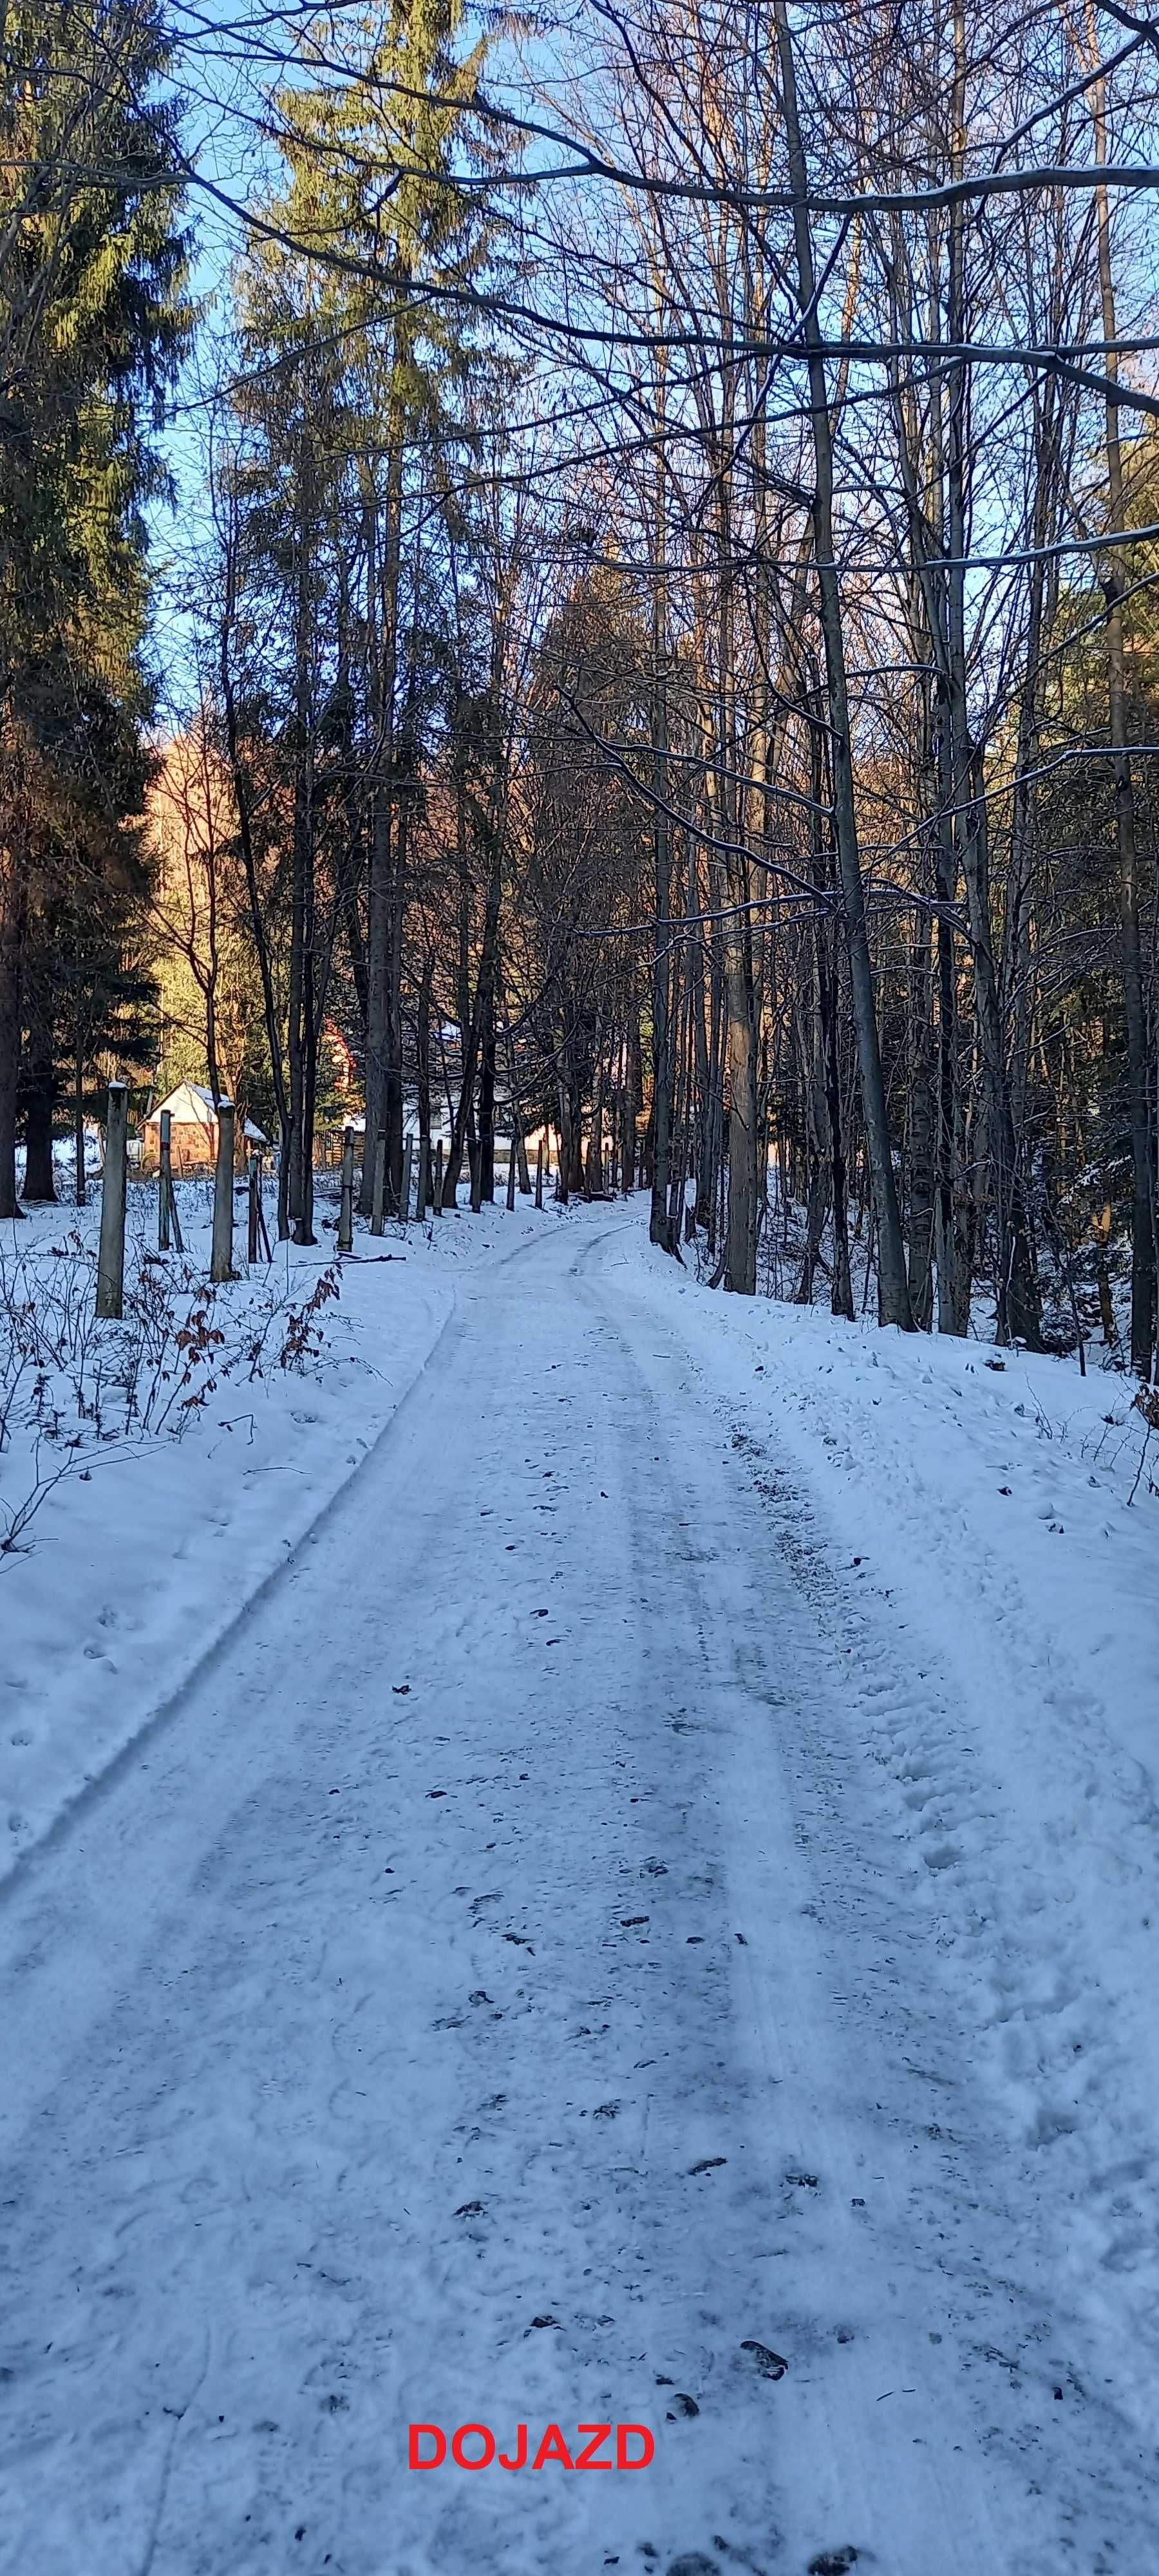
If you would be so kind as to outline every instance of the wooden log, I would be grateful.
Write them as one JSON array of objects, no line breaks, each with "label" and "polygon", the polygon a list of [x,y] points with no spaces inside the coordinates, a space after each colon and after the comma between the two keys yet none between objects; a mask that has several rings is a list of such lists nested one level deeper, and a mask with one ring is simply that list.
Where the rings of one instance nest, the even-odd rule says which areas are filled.
[{"label": "wooden log", "polygon": [[122,1316],[127,1172],[127,1084],[116,1080],[108,1086],[97,1281],[96,1314],[102,1318],[118,1319]]}]

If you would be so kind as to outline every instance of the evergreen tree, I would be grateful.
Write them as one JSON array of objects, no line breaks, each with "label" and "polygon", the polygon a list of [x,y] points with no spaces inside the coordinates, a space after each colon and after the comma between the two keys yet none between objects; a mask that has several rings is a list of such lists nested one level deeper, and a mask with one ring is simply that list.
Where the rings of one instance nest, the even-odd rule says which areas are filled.
[{"label": "evergreen tree", "polygon": [[[67,850],[81,878],[131,869],[130,843],[115,857],[122,817],[139,809],[144,785],[139,736],[150,707],[141,651],[147,614],[145,506],[164,486],[156,442],[164,393],[186,345],[192,316],[185,294],[188,237],[180,228],[179,103],[162,88],[170,50],[155,0],[99,0],[95,10],[37,0],[7,10],[0,101],[3,159],[0,180],[0,1213],[15,1214],[15,1135],[30,959],[48,943],[37,915]],[[43,1009],[37,1008],[34,1040],[44,1065]]]},{"label": "evergreen tree", "polygon": [[350,40],[358,49],[341,78],[309,76],[340,38],[330,26],[322,48],[313,28],[301,38],[302,78],[281,88],[275,104],[289,186],[271,204],[237,280],[238,321],[249,380],[239,400],[243,455],[230,467],[230,499],[248,594],[238,627],[267,635],[247,715],[279,730],[286,763],[289,923],[280,1221],[310,1239],[310,1131],[328,972],[339,922],[343,923],[360,999],[367,1113],[363,1200],[369,1202],[376,1135],[386,1128],[392,1191],[402,1172],[402,954],[410,823],[418,756],[415,710],[430,703],[430,640],[419,545],[407,553],[407,511],[412,498],[431,516],[432,456],[460,434],[455,400],[472,368],[471,334],[460,309],[491,250],[487,196],[456,181],[478,155],[469,112],[481,56],[460,52],[461,0],[434,0],[430,7],[390,7]]}]

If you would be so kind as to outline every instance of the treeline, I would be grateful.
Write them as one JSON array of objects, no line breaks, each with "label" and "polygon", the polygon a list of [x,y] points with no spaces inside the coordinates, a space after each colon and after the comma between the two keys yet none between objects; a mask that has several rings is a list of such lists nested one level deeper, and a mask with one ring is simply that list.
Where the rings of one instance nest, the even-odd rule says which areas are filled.
[{"label": "treeline", "polygon": [[[695,1239],[708,1276],[752,1294],[774,1250],[800,1296],[850,1315],[867,1261],[882,1321],[1038,1346],[1096,1328],[1143,1375],[1155,1349],[1155,524],[1159,521],[1150,231],[1157,53],[1143,21],[1090,4],[595,9],[521,71],[509,34],[484,48],[453,1],[269,31],[251,63],[264,172],[244,206],[206,425],[205,502],[182,563],[184,709],[147,780],[142,504],[156,467],[145,416],[189,326],[176,186],[157,187],[178,107],[158,106],[155,22],[122,11],[140,189],[63,180],[57,222],[105,224],[97,350],[121,351],[116,376],[84,375],[82,331],[51,399],[74,528],[86,485],[67,468],[89,440],[106,460],[105,552],[77,533],[40,602],[18,564],[41,509],[4,447],[5,612],[15,672],[62,659],[121,731],[103,750],[55,686],[10,681],[5,707],[0,1190],[14,1188],[13,1139],[21,1101],[32,1194],[66,1068],[77,1100],[111,1052],[145,1072],[195,1053],[213,1090],[244,1093],[279,1138],[279,1224],[312,1235],[312,1136],[347,1047],[367,1101],[365,1200],[381,1131],[397,1198],[406,1104],[446,1104],[449,1199],[470,1158],[478,1195],[490,1195],[497,1124],[522,1135],[548,1117],[560,1129],[563,1188],[652,1187],[652,1237],[672,1253]],[[120,274],[141,292],[109,334]]]}]

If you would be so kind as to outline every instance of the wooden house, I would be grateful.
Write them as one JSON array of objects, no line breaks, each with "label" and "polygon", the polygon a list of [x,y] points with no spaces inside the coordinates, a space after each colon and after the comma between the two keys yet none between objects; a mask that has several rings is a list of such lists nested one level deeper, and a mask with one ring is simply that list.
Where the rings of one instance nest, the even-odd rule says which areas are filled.
[{"label": "wooden house", "polygon": [[[218,1144],[218,1122],[211,1091],[192,1082],[182,1082],[143,1121],[141,1171],[154,1172],[160,1164],[160,1120],[163,1109],[170,1114],[172,1167],[175,1177],[214,1171]],[[238,1134],[237,1149],[239,1156],[253,1147],[264,1147],[268,1140],[250,1120],[244,1121],[244,1138]]]}]

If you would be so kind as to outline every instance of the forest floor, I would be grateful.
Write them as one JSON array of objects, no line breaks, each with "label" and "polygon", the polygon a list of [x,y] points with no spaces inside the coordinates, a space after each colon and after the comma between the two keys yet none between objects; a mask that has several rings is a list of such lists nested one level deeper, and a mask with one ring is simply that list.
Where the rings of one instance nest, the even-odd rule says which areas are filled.
[{"label": "forest floor", "polygon": [[[21,1820],[1,1901],[0,2567],[6,2576],[584,2576],[610,2566],[668,2576],[1140,2576],[1153,2565],[1159,2377],[1159,1800],[1159,1510],[1121,1378],[834,1323],[822,1313],[715,1297],[647,1247],[644,1203],[448,1221],[390,1265],[350,1264],[311,1375],[278,1370],[246,1399],[248,1490],[223,1415],[64,1479],[0,1567],[4,1788]],[[656,2458],[640,2471],[407,2469],[409,2424],[489,2425],[509,2452],[519,2426],[646,2425]]]}]

